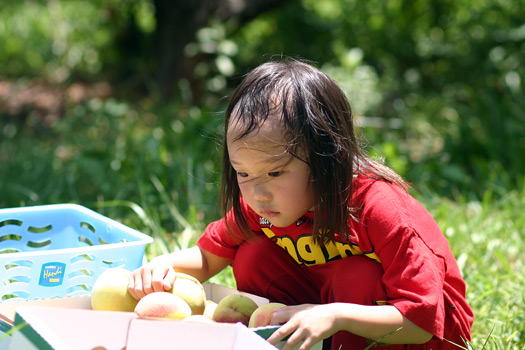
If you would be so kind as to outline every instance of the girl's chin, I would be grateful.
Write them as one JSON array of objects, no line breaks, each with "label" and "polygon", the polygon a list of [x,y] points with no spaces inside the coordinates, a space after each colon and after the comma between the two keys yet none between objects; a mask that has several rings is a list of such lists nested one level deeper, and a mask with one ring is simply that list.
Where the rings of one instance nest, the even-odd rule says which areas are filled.
[{"label": "girl's chin", "polygon": [[294,224],[298,221],[296,220],[291,220],[293,221],[280,219],[275,218],[263,217],[268,221],[269,221],[272,226],[282,228],[290,226],[293,224]]}]

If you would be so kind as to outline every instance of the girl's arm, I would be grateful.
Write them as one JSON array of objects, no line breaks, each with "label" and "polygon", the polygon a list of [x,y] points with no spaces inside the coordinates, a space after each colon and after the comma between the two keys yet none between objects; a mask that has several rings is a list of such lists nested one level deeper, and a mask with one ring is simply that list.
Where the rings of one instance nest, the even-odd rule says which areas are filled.
[{"label": "girl's arm", "polygon": [[339,331],[348,331],[359,336],[389,344],[422,344],[432,339],[432,334],[420,328],[403,315],[393,305],[375,306],[369,306],[347,303],[330,303],[332,304],[313,305],[309,304],[285,307],[274,312],[272,324],[285,324],[272,334],[268,341],[273,344],[277,344],[288,335],[290,336],[282,350],[294,349],[299,343],[304,342],[299,349],[306,350],[321,340],[329,337]]},{"label": "girl's arm", "polygon": [[129,292],[134,298],[139,299],[145,295],[154,292],[170,290],[176,278],[176,272],[186,273],[194,277],[203,282],[218,273],[231,263],[231,260],[220,257],[200,248],[196,246],[191,248],[174,252],[169,254],[158,256],[142,267],[132,272],[129,280],[128,287]]}]

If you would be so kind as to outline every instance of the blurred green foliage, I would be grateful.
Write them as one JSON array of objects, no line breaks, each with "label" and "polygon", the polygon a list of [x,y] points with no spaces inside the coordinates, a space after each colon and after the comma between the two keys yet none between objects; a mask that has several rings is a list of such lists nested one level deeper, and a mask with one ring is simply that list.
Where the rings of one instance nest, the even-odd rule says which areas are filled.
[{"label": "blurred green foliage", "polygon": [[[17,79],[38,77],[53,83],[66,83],[77,79],[94,80],[105,79],[104,75],[114,75],[115,67],[123,65],[130,69],[140,69],[135,61],[127,60],[123,39],[132,35],[136,36],[135,50],[142,49],[139,38],[152,32],[155,26],[152,5],[148,0],[132,1],[73,0],[69,1],[51,0],[4,0],[0,5],[0,40],[2,47],[0,54],[0,77]],[[138,19],[132,23],[137,27],[129,26],[130,18]]]},{"label": "blurred green foliage", "polygon": [[[437,193],[455,198],[462,195],[481,199],[487,189],[499,195],[511,188],[523,186],[525,157],[519,156],[525,148],[525,105],[523,84],[525,52],[525,10],[520,0],[502,1],[399,0],[362,2],[354,0],[297,0],[284,3],[282,7],[257,17],[239,29],[234,23],[212,20],[208,26],[199,30],[194,42],[185,47],[187,59],[200,59],[193,74],[195,80],[203,82],[204,94],[196,108],[219,109],[226,101],[221,98],[246,70],[276,55],[284,54],[309,59],[338,80],[347,93],[358,115],[380,118],[385,126],[365,129],[365,135],[370,141],[372,154],[386,157],[387,162],[408,178],[422,192]],[[81,79],[91,81],[110,79],[118,91],[131,93],[140,80],[148,89],[148,94],[153,97],[156,92],[151,76],[151,40],[155,27],[153,4],[149,0],[95,1],[24,0],[2,2],[0,16],[0,78],[19,79],[40,78],[50,82],[67,84]],[[195,101],[190,81],[180,80],[173,108],[192,109]],[[133,103],[124,96],[121,102],[133,109]],[[402,124],[400,128],[390,128],[391,121]]]},{"label": "blurred green foliage", "polygon": [[157,218],[157,225],[170,232],[184,229],[184,223],[173,219],[168,207],[164,207],[163,196],[169,196],[171,206],[184,209],[183,215],[194,227],[219,216],[217,193],[219,174],[217,167],[219,163],[218,136],[222,121],[220,115],[194,107],[187,109],[171,106],[145,106],[132,108],[127,104],[110,98],[106,100],[93,99],[83,104],[72,106],[68,111],[68,117],[59,120],[41,134],[39,129],[26,128],[2,140],[0,151],[1,166],[0,171],[0,207],[68,202],[77,202],[92,207],[105,206],[105,202],[118,200],[138,203],[147,211],[150,207],[155,213],[164,210]]}]

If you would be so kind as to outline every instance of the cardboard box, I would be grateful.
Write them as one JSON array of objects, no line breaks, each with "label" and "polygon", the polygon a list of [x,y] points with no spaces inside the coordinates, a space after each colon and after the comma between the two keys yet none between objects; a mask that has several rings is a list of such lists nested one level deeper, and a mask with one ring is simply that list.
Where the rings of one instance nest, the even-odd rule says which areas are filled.
[{"label": "cardboard box", "polygon": [[204,350],[210,349],[239,350],[243,349],[264,350],[276,349],[258,335],[241,324],[203,324],[175,321],[158,321],[138,319],[134,313],[94,311],[90,310],[41,307],[34,306],[30,307],[22,306],[17,311],[14,325],[26,322],[31,326],[22,329],[14,334],[8,349],[47,350],[88,350],[95,349],[118,350],[139,350],[159,348],[167,348]]},{"label": "cardboard box", "polygon": [[[202,349],[233,350],[270,350],[277,349],[265,340],[272,332],[267,329],[261,332],[256,329],[250,329],[241,324],[205,324],[174,321],[158,321],[138,319],[134,313],[124,312],[96,311],[91,310],[91,301],[89,295],[70,297],[0,303],[0,330],[5,332],[12,326],[21,328],[0,340],[0,349],[53,349],[57,350],[78,349],[134,350],[156,348],[169,348],[172,343],[174,348],[198,350]],[[259,305],[267,303],[268,299],[215,284],[207,283],[203,285],[208,299],[217,302],[231,293],[248,295]],[[322,341],[313,348],[322,349]],[[273,331],[279,327],[270,327]],[[278,350],[283,343],[277,345]]]}]

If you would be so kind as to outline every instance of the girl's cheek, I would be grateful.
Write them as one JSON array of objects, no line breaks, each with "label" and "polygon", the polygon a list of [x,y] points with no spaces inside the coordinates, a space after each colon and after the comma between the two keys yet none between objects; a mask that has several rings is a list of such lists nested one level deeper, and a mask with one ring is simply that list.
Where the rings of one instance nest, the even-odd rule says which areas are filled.
[{"label": "girl's cheek", "polygon": [[245,184],[239,184],[239,189],[241,193],[242,196],[245,197],[247,196],[247,185]]}]

